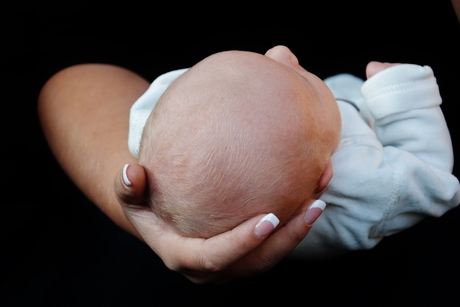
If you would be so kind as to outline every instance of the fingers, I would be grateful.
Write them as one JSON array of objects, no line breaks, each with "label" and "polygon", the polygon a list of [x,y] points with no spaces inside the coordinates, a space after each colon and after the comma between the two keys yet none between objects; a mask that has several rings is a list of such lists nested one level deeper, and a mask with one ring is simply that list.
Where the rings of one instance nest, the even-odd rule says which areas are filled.
[{"label": "fingers", "polygon": [[366,77],[369,78],[376,74],[377,73],[389,67],[393,66],[400,65],[400,63],[390,63],[384,62],[372,61],[368,63],[366,67]]},{"label": "fingers", "polygon": [[146,175],[143,167],[137,164],[129,164],[118,171],[115,182],[115,191],[117,198],[127,214],[130,220],[145,241],[163,260],[166,266],[172,270],[180,272],[194,272],[198,274],[221,271],[257,247],[270,232],[274,230],[278,222],[274,215],[268,215],[257,225],[262,216],[256,217],[245,222],[232,230],[206,240],[198,238],[189,238],[183,237],[174,232],[166,223],[149,210],[138,210],[147,208],[146,201],[147,194],[146,183]]},{"label": "fingers", "polygon": [[135,164],[131,164],[119,170],[115,184],[116,195],[132,223],[140,234],[143,240],[163,261],[168,268],[180,273],[196,284],[212,282],[221,283],[235,278],[248,277],[270,270],[294,249],[308,233],[313,224],[323,211],[325,206],[324,202],[318,201],[306,203],[303,210],[287,223],[279,228],[277,218],[272,214],[260,215],[248,220],[231,230],[208,239],[183,237],[174,232],[162,219],[158,217],[146,206],[147,182],[145,172],[142,166]]},{"label": "fingers", "polygon": [[146,175],[143,167],[137,164],[126,164],[122,169],[118,171],[115,181],[115,193],[118,200],[123,207],[126,208],[146,207],[147,185]]},{"label": "fingers", "polygon": [[168,268],[181,273],[195,283],[204,283],[212,281],[219,281],[230,276],[247,276],[245,270],[233,271],[229,268],[259,246],[264,240],[277,226],[279,221],[272,213],[265,216],[260,215],[247,221],[227,232],[208,239],[182,237],[173,231],[162,219],[157,217],[151,210],[138,210],[146,207],[145,197],[147,193],[145,172],[142,166],[135,164],[131,164],[118,171],[115,182],[115,190],[117,198],[123,207],[126,214],[141,236],[143,240],[163,261]]},{"label": "fingers", "polygon": [[279,220],[274,214],[271,213],[264,216],[257,216],[241,224],[232,230],[209,239],[204,242],[204,247],[207,257],[206,261],[210,262],[212,268],[221,268],[227,266],[252,251],[263,242],[265,238],[271,234],[276,228],[278,226]]},{"label": "fingers", "polygon": [[274,266],[296,248],[299,243],[307,236],[314,223],[324,211],[326,204],[320,200],[315,200],[306,203],[303,210],[302,210],[293,218],[266,239],[252,256],[255,259],[251,260],[256,263],[264,263],[267,270]]},{"label": "fingers", "polygon": [[[216,272],[222,270],[252,251],[263,242],[266,237],[274,230],[279,220],[272,214],[262,216],[260,215],[244,222],[233,229],[208,239],[186,238],[182,239],[180,244],[174,244],[168,251],[174,254],[183,256],[175,260],[183,267],[176,267],[175,270],[192,269],[207,272]],[[164,237],[159,240],[165,240]]]},{"label": "fingers", "polygon": [[297,58],[291,51],[288,47],[282,45],[278,45],[268,50],[265,54],[267,57],[271,58],[276,61],[284,64],[288,64],[296,67],[300,64]]},{"label": "fingers", "polygon": [[[204,241],[202,247],[203,255],[199,251],[195,251],[197,257],[206,257],[199,260],[195,258],[197,262],[201,261],[202,269],[196,271],[182,270],[183,275],[196,283],[213,282],[251,276],[265,272],[271,269],[289,254],[302,241],[325,208],[325,203],[319,199],[307,204],[303,210],[286,224],[275,231],[276,223],[271,220],[272,216],[268,215],[259,220],[260,216],[250,220],[230,231]],[[264,237],[257,236],[258,227],[272,229]],[[209,274],[197,274],[197,271],[204,272]],[[189,246],[190,250],[194,250],[194,246]],[[266,223],[273,224],[268,228]],[[213,276],[208,273],[216,272]]]}]

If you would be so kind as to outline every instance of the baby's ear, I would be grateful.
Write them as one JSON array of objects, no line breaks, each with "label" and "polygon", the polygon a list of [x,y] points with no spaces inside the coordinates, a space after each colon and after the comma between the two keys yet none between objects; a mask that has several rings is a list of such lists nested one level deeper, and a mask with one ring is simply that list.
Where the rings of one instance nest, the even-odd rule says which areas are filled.
[{"label": "baby's ear", "polygon": [[315,192],[314,198],[319,199],[324,192],[328,186],[330,181],[331,181],[333,174],[333,169],[331,160],[329,160],[328,163],[323,171],[318,183],[318,186]]}]

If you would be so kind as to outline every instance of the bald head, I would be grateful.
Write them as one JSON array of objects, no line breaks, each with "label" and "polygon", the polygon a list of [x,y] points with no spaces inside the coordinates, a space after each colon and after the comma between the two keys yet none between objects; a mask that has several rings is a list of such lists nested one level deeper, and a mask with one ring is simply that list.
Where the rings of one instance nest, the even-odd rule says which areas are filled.
[{"label": "bald head", "polygon": [[195,65],[173,82],[160,99],[145,128],[140,151],[140,163],[147,168],[153,207],[155,212],[171,223],[182,234],[207,237],[226,230],[259,213],[275,212],[283,223],[314,193],[316,183],[331,153],[331,149],[323,144],[324,135],[318,115],[317,94],[304,80],[283,65],[264,55],[241,51],[228,51],[212,55]]}]

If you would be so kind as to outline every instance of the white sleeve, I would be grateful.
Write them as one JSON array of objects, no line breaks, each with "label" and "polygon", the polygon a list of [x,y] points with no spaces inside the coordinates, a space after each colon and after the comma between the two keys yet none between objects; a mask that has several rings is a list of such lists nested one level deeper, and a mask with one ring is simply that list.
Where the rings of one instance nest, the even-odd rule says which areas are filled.
[{"label": "white sleeve", "polygon": [[362,87],[363,95],[375,121],[375,127],[378,138],[384,147],[394,147],[413,154],[426,163],[430,167],[435,167],[447,172],[451,172],[453,167],[453,151],[450,134],[440,106],[442,102],[437,83],[432,70],[429,66],[422,66],[406,64],[384,70],[366,81]]},{"label": "white sleeve", "polygon": [[326,81],[336,97],[353,100],[367,112],[372,122],[371,125],[363,125],[364,121],[350,105],[339,104],[344,121],[341,144],[332,157],[334,176],[328,188],[322,198],[328,205],[307,236],[290,256],[301,259],[314,259],[334,256],[352,250],[371,249],[385,237],[409,228],[428,216],[438,217],[460,204],[460,187],[458,179],[452,174],[453,160],[453,152],[449,132],[440,108],[441,99],[436,81],[430,68],[406,64],[386,69],[363,83],[358,78],[348,75],[341,75]]},{"label": "white sleeve", "polygon": [[164,74],[155,79],[144,94],[135,101],[130,110],[129,123],[128,148],[134,157],[138,158],[138,152],[143,130],[146,122],[148,118],[155,106],[159,98],[174,80],[188,69],[179,69]]}]

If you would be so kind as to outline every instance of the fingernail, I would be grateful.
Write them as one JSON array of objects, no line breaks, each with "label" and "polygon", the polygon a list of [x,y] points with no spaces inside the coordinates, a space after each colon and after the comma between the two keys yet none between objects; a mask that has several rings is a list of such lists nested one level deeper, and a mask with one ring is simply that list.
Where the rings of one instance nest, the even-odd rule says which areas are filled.
[{"label": "fingernail", "polygon": [[122,175],[122,179],[124,184],[128,187],[132,186],[131,185],[131,183],[127,176],[127,169],[129,165],[130,164],[125,164],[123,168]]},{"label": "fingernail", "polygon": [[314,223],[317,220],[324,210],[326,206],[325,202],[321,200],[315,200],[308,208],[306,213],[305,215],[305,219],[306,223],[310,225]]},{"label": "fingernail", "polygon": [[258,237],[264,237],[271,233],[277,226],[279,224],[279,220],[273,213],[269,213],[260,220],[255,227],[254,232]]}]

